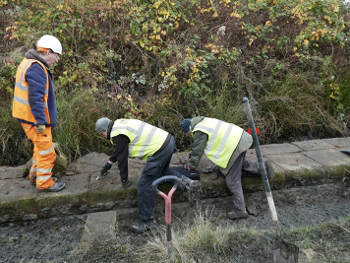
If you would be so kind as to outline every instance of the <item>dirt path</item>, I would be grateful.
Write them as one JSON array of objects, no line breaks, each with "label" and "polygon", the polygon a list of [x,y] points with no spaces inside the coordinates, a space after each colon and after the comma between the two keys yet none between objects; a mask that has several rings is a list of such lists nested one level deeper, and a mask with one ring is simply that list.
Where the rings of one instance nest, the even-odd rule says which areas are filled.
[{"label": "dirt path", "polygon": [[[0,227],[0,262],[69,262],[69,253],[78,245],[87,215],[80,215],[32,221],[5,224]],[[336,183],[313,186],[303,186],[273,191],[273,195],[282,232],[293,227],[316,225],[332,219],[336,219],[350,215],[350,201],[349,186],[340,181]],[[196,210],[187,203],[174,204],[172,211],[174,224],[192,224],[198,211],[209,218],[214,225],[226,226],[234,224],[238,228],[254,227],[258,229],[274,229],[264,192],[245,193],[247,207],[251,215],[248,219],[235,221],[228,220],[225,215],[231,207],[231,197],[202,200],[199,205],[200,209]],[[146,234],[133,234],[129,228],[132,222],[137,219],[137,209],[129,209],[119,229],[122,236],[129,237],[130,245],[139,246],[147,242]],[[156,218],[160,224],[164,224],[164,201],[157,199],[158,206],[155,211]]]}]

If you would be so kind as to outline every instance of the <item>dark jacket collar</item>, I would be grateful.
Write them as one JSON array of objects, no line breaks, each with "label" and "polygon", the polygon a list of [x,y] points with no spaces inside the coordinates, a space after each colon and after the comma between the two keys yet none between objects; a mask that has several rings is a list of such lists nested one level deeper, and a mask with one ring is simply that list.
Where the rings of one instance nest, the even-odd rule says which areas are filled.
[{"label": "dark jacket collar", "polygon": [[25,57],[28,59],[34,59],[40,61],[47,69],[48,71],[49,69],[49,68],[46,62],[39,54],[36,50],[32,49],[31,49],[26,53]]},{"label": "dark jacket collar", "polygon": [[108,127],[107,131],[107,135],[106,139],[110,140],[110,136],[112,128],[113,128],[114,122],[115,121],[111,121]]}]

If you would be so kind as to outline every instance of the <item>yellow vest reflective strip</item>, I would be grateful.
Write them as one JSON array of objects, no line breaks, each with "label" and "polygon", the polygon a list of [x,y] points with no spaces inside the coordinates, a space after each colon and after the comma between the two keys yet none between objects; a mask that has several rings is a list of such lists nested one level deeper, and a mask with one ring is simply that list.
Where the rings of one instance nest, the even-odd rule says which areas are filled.
[{"label": "yellow vest reflective strip", "polygon": [[36,60],[32,59],[24,59],[19,66],[17,71],[16,78],[14,93],[13,110],[13,117],[28,121],[33,123],[37,122],[33,115],[31,111],[30,105],[29,103],[28,84],[25,80],[25,75],[30,66],[35,62],[41,65],[47,76],[47,81],[45,89],[45,94],[43,104],[45,108],[45,112],[48,124],[50,121],[50,117],[48,111],[48,106],[47,102],[49,89],[49,84],[48,73],[46,67],[40,62]]},{"label": "yellow vest reflective strip", "polygon": [[148,124],[142,121],[134,119],[117,119],[112,127],[111,136],[110,134],[112,145],[114,140],[112,138],[121,134],[126,136],[130,139],[129,148],[129,156],[134,158],[138,158],[146,161],[148,157],[153,155],[157,151],[161,148],[168,135],[167,132],[154,126]]},{"label": "yellow vest reflective strip", "polygon": [[202,131],[208,135],[208,140],[206,145],[205,152],[206,156],[213,162],[222,168],[226,168],[229,161],[231,157],[239,142],[243,132],[243,129],[233,124],[229,123],[219,120],[211,118],[205,118],[195,126],[193,132],[198,131]]}]

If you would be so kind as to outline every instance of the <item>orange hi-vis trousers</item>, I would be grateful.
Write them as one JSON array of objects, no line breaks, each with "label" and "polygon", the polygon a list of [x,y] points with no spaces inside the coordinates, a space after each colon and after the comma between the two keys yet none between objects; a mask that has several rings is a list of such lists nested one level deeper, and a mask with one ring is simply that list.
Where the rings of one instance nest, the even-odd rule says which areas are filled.
[{"label": "orange hi-vis trousers", "polygon": [[54,166],[56,158],[56,154],[52,140],[51,127],[46,127],[44,132],[42,134],[38,134],[34,126],[30,124],[21,123],[22,127],[24,130],[28,138],[33,142],[34,146],[33,150],[32,165],[29,174],[30,181],[32,181],[36,178],[36,186],[38,190],[44,190],[49,188],[53,186],[55,182],[51,178],[52,174],[52,170]]}]

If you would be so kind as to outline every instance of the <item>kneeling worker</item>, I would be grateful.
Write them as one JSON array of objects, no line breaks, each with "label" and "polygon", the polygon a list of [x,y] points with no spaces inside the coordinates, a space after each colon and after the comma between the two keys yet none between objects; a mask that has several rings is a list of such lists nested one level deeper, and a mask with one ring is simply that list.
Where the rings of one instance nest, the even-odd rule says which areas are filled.
[{"label": "kneeling worker", "polygon": [[134,158],[138,158],[146,161],[146,164],[137,182],[139,214],[140,221],[131,226],[135,232],[142,232],[155,227],[157,223],[154,218],[154,197],[155,193],[152,187],[152,182],[164,175],[174,175],[181,179],[178,188],[183,191],[188,191],[191,197],[193,192],[197,193],[200,186],[200,182],[191,179],[169,168],[169,166],[175,147],[175,140],[168,132],[144,122],[136,119],[119,119],[112,121],[108,118],[104,117],[97,120],[96,125],[96,131],[105,138],[109,140],[115,147],[111,156],[100,173],[104,176],[114,163],[118,161],[118,165],[123,187],[128,187],[131,183],[128,179],[128,156]]},{"label": "kneeling worker", "polygon": [[[233,205],[233,210],[227,214],[228,218],[232,220],[249,217],[245,205],[241,180],[242,171],[248,176],[259,173],[259,167],[258,163],[250,160],[246,160],[245,156],[253,141],[252,136],[241,128],[233,124],[216,119],[200,116],[190,119],[185,119],[181,121],[180,125],[185,134],[193,136],[193,140],[191,156],[188,167],[192,170],[196,170],[203,153],[214,163],[219,167],[220,172],[224,175],[227,186],[233,195],[232,197]],[[274,173],[271,162],[265,161],[268,176],[270,179],[274,177]]]}]

